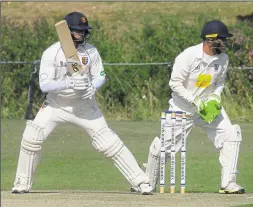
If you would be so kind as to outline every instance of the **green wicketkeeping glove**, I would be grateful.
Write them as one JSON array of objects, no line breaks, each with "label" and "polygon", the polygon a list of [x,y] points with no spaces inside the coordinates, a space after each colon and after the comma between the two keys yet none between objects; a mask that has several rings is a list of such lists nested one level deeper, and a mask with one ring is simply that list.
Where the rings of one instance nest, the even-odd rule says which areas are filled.
[{"label": "green wicketkeeping glove", "polygon": [[217,95],[215,94],[211,94],[208,99],[205,103],[205,109],[210,116],[211,117],[213,117],[213,120],[212,121],[218,117],[218,116],[221,112],[222,107],[220,103],[221,102],[221,98]]},{"label": "green wicketkeeping glove", "polygon": [[198,96],[196,96],[194,100],[194,105],[196,106],[197,110],[197,112],[204,121],[207,122],[210,118],[207,117],[207,113],[205,109],[205,104],[203,100]]},{"label": "green wicketkeeping glove", "polygon": [[197,110],[198,113],[204,109],[204,104],[205,106],[204,102],[204,100],[203,102],[199,96],[196,96],[194,100],[194,105],[196,106]]},{"label": "green wicketkeeping glove", "polygon": [[204,102],[197,96],[194,101],[194,105],[195,104],[197,108],[197,112],[203,120],[204,121],[208,123],[211,123],[214,119],[218,118],[217,117],[220,113],[221,112],[220,97],[214,94],[213,94],[209,96],[208,100]]}]

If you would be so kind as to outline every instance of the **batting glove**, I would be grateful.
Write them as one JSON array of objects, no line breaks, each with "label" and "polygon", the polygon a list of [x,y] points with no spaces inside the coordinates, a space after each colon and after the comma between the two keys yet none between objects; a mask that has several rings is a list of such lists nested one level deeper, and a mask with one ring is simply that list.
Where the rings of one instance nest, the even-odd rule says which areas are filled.
[{"label": "batting glove", "polygon": [[81,91],[85,90],[89,87],[90,83],[89,77],[85,74],[84,75],[66,76],[65,83],[67,89],[72,89]]},{"label": "batting glove", "polygon": [[84,91],[82,94],[82,99],[88,99],[89,98],[90,100],[95,93],[96,91],[96,89],[91,83],[88,88],[85,90]]}]

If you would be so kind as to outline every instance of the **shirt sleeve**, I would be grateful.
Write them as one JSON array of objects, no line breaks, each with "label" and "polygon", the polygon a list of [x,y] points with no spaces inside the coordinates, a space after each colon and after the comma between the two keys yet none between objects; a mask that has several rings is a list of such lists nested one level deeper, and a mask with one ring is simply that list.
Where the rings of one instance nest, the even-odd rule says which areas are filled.
[{"label": "shirt sleeve", "polygon": [[225,80],[227,75],[228,65],[229,62],[228,57],[224,66],[224,70],[217,82],[216,81],[215,87],[214,94],[218,95],[220,97],[225,85]]},{"label": "shirt sleeve", "polygon": [[96,51],[94,57],[92,61],[91,69],[90,71],[91,77],[91,81],[93,85],[96,89],[100,88],[105,82],[106,78],[105,78],[106,76],[103,65],[101,58],[97,50]]},{"label": "shirt sleeve", "polygon": [[184,52],[182,53],[176,57],[171,75],[170,82],[169,80],[169,85],[172,91],[177,94],[177,95],[191,104],[193,103],[194,99],[191,92],[185,88],[184,84],[187,80],[188,77],[190,73],[191,60]]},{"label": "shirt sleeve", "polygon": [[44,92],[57,91],[62,90],[66,88],[65,81],[66,80],[62,79],[57,80],[56,77],[56,71],[55,67],[56,67],[54,62],[57,51],[53,50],[46,50],[43,54],[41,59],[39,75],[39,83],[40,89]]}]

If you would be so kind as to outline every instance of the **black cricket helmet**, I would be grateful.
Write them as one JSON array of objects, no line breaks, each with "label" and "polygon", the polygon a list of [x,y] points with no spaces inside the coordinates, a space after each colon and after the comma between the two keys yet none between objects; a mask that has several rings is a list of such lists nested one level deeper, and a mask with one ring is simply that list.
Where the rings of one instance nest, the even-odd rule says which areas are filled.
[{"label": "black cricket helmet", "polygon": [[72,12],[68,14],[64,17],[64,21],[65,19],[71,31],[72,30],[79,30],[79,31],[91,29],[93,28],[88,24],[88,20],[86,16],[83,14],[79,12]]},{"label": "black cricket helmet", "polygon": [[[90,32],[89,30],[93,28],[88,24],[88,20],[86,16],[83,14],[79,12],[72,12],[68,14],[63,18],[65,19],[71,32],[72,38],[77,44],[82,44],[87,41],[90,36]],[[73,32],[77,33],[80,37],[76,39]]]},{"label": "black cricket helmet", "polygon": [[220,54],[224,52],[226,52],[226,48],[229,44],[227,40],[227,38],[234,36],[232,34],[228,32],[228,29],[226,25],[222,22],[218,20],[214,20],[209,22],[208,22],[203,26],[201,34],[201,37],[203,40],[208,42],[213,52],[213,54]]},{"label": "black cricket helmet", "polygon": [[201,37],[203,40],[211,38],[228,38],[233,36],[233,34],[229,33],[228,30],[227,26],[222,22],[218,20],[214,20],[209,22],[208,22],[203,26],[201,34]]}]

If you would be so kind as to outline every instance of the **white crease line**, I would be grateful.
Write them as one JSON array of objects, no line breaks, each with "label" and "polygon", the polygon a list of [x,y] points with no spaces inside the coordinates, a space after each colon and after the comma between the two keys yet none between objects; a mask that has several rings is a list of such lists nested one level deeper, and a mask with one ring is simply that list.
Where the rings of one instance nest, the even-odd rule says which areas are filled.
[{"label": "white crease line", "polygon": [[56,195],[62,194],[60,193],[46,193],[42,196]]}]

